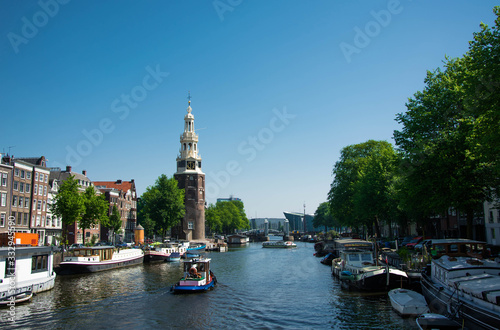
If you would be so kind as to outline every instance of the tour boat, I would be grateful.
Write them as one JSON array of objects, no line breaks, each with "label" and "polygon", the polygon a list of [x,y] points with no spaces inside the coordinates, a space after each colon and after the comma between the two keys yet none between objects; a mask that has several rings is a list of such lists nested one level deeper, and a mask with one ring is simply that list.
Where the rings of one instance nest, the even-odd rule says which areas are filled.
[{"label": "tour boat", "polygon": [[[53,247],[25,247],[13,246],[9,247],[0,248],[0,304],[5,304],[11,301],[18,303],[29,300],[34,293],[38,293],[52,289],[54,286],[56,275],[53,268]],[[16,259],[10,259],[13,255]]]},{"label": "tour boat", "polygon": [[217,281],[216,278],[210,269],[210,263],[211,259],[207,258],[198,258],[184,261],[184,276],[180,280],[180,281],[171,287],[171,291],[178,293],[190,293],[206,291],[214,287]]},{"label": "tour boat", "polygon": [[414,291],[400,288],[389,291],[388,295],[390,299],[393,309],[397,312],[402,316],[415,316],[429,312],[428,306],[424,296]]},{"label": "tour boat", "polygon": [[262,245],[263,248],[294,248],[298,246],[293,242],[291,241],[266,241],[268,242],[263,242]]},{"label": "tour boat", "polygon": [[130,266],[143,263],[144,253],[141,249],[116,249],[111,246],[101,246],[97,247],[90,247],[76,248],[68,253],[60,264],[60,269],[58,273],[62,275],[70,274],[87,273],[97,272],[112,269]]},{"label": "tour boat", "polygon": [[456,319],[463,319],[466,326],[470,328],[493,329],[500,329],[500,265],[498,258],[494,260],[485,259],[480,256],[486,251],[484,242],[461,239],[445,239],[441,240],[433,240],[433,249],[437,258],[432,260],[430,265],[421,276],[422,292],[428,302],[431,310],[441,314],[447,313]]},{"label": "tour boat", "polygon": [[332,274],[340,279],[341,283],[344,288],[361,290],[366,291],[380,291],[389,290],[393,288],[399,287],[406,283],[408,278],[405,272],[387,265],[381,266],[376,265],[371,251],[361,250],[353,249],[355,250],[345,250],[341,252],[341,257],[332,261]]}]

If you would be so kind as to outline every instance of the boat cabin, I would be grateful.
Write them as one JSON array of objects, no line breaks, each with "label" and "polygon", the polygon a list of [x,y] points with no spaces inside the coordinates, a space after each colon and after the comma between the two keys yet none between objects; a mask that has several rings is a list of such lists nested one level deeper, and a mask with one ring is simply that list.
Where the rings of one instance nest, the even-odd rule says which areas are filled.
[{"label": "boat cabin", "polygon": [[368,251],[372,251],[373,249],[373,243],[368,241],[358,239],[344,238],[340,238],[342,239],[338,239],[334,240],[333,245],[333,254],[338,257],[343,251],[354,249],[359,250]]},{"label": "boat cabin", "polygon": [[210,258],[200,258],[198,259],[186,260],[184,263],[184,277],[180,281],[180,286],[187,285],[191,286],[196,285],[200,286],[206,284],[210,279]]},{"label": "boat cabin", "polygon": [[374,264],[373,255],[371,251],[365,251],[355,249],[357,250],[345,250],[341,252],[341,258],[343,262],[347,265],[354,267],[364,267],[369,266]]},{"label": "boat cabin", "polygon": [[70,251],[68,255],[64,257],[64,261],[66,262],[89,261],[98,262],[102,261],[111,260],[113,256],[114,251],[114,247],[110,246],[103,246],[99,247],[92,247],[76,248]]},{"label": "boat cabin", "polygon": [[433,258],[439,258],[444,255],[452,257],[460,257],[458,256],[477,258],[481,259],[485,257],[486,250],[485,247],[486,243],[479,241],[464,239],[439,239],[437,240],[432,240],[431,254]]}]

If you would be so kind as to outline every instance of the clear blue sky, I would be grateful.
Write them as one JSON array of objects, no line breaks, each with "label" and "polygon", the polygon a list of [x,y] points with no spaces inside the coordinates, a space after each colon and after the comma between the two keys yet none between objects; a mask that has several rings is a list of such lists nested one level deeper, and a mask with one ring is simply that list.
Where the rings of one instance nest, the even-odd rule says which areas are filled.
[{"label": "clear blue sky", "polygon": [[426,71],[440,67],[445,56],[458,57],[467,51],[468,43],[481,22],[493,24],[492,8],[498,1],[353,1],[231,0],[209,1],[41,1],[0,1],[0,100],[2,123],[0,151],[23,157],[44,155],[52,166],[72,165],[74,171],[86,170],[90,180],[135,179],[139,195],[162,174],[174,175],[189,90],[199,138],[199,149],[206,178],[208,203],[214,203],[217,197],[237,196],[243,200],[248,217],[283,217],[283,211],[295,211],[313,213],[321,202],[326,201],[333,167],[343,147],[371,139],[392,141],[393,131],[399,128],[394,115],[404,111],[406,99],[422,88]]}]

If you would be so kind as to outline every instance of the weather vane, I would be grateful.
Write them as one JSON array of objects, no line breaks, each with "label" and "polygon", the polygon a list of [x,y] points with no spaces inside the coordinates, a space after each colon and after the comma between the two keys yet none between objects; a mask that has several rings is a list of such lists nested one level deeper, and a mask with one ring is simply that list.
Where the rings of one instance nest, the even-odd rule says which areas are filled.
[{"label": "weather vane", "polygon": [[188,95],[187,100],[188,98],[188,104],[190,104],[191,100],[190,90],[189,92],[188,90]]}]

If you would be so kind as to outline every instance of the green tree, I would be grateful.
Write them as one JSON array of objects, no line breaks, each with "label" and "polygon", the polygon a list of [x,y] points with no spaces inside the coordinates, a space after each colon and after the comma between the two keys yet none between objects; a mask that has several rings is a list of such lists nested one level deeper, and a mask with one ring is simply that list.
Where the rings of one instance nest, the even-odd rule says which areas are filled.
[{"label": "green tree", "polygon": [[184,197],[185,199],[184,189],[179,189],[177,180],[173,178],[168,179],[166,175],[162,174],[158,178],[153,186],[147,187],[145,192],[141,195],[141,212],[143,221],[152,221],[154,224],[154,228],[164,237],[168,229],[178,224],[183,218],[185,214]]},{"label": "green tree", "polygon": [[398,157],[390,143],[383,141],[370,140],[364,143],[348,146],[342,149],[340,160],[335,164],[333,172],[334,177],[329,194],[328,202],[331,215],[343,225],[356,228],[365,227],[371,232],[373,230],[380,237],[380,220],[388,220],[391,213],[392,200],[391,189],[393,184]]},{"label": "green tree", "polygon": [[325,230],[324,229],[325,234],[328,230],[328,227],[333,227],[337,225],[337,224],[330,212],[330,210],[328,202],[322,202],[318,207],[315,212],[314,218],[313,221],[313,225],[315,228],[319,227],[324,226]]},{"label": "green tree", "polygon": [[106,228],[109,224],[109,219],[108,215],[109,211],[109,202],[105,199],[104,195],[97,195],[94,186],[88,186],[82,195],[84,206],[84,210],[81,218],[79,222],[79,226],[83,231],[84,243],[85,241],[85,230],[100,224]]},{"label": "green tree", "polygon": [[109,217],[109,223],[108,227],[112,233],[113,241],[114,244],[116,244],[116,236],[122,228],[122,222],[120,214],[118,208],[115,203],[112,208],[112,212],[110,216]]},{"label": "green tree", "polygon": [[212,233],[222,232],[222,223],[219,212],[214,204],[210,204],[208,208],[205,211],[205,216],[206,224],[209,229]]},{"label": "green tree", "polygon": [[65,246],[67,243],[67,226],[80,221],[85,208],[83,199],[79,191],[78,183],[74,178],[74,176],[70,176],[64,181],[62,183],[51,207],[51,210],[54,215],[62,218],[63,228],[62,242]]},{"label": "green tree", "polygon": [[218,201],[215,206],[211,205],[207,210],[205,215],[207,222],[212,231],[219,231],[225,234],[233,233],[236,230],[246,229],[250,227],[249,221],[244,210],[244,205],[242,201]]}]

